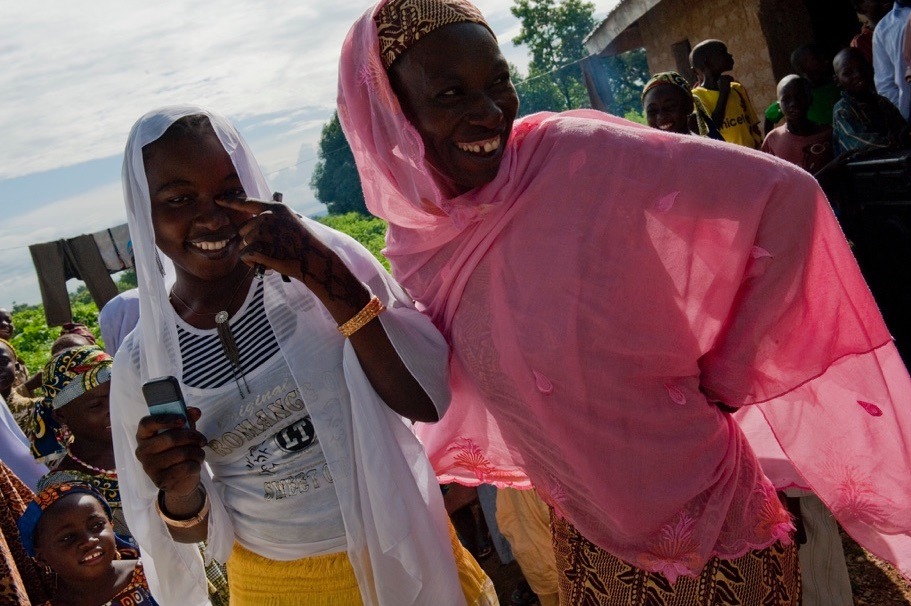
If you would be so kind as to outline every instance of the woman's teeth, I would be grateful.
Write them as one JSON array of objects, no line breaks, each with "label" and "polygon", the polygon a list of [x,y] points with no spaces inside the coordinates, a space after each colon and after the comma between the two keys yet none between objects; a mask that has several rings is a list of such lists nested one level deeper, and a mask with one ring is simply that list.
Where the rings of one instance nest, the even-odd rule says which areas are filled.
[{"label": "woman's teeth", "polygon": [[89,554],[82,558],[81,563],[89,563],[96,560],[100,558],[103,554],[102,550],[98,549],[93,551]]},{"label": "woman's teeth", "polygon": [[209,251],[214,251],[219,250],[225,247],[230,240],[222,240],[220,241],[206,241],[196,242],[190,243],[194,246],[202,250]]},{"label": "woman's teeth", "polygon": [[480,154],[481,153],[490,153],[498,149],[500,144],[500,140],[498,136],[489,140],[471,143],[461,143],[457,142],[456,145],[460,150],[472,153]]}]

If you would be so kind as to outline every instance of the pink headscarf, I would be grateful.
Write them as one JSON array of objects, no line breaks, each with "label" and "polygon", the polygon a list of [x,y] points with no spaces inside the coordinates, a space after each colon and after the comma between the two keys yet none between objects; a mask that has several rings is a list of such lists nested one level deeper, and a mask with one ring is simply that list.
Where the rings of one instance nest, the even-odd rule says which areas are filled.
[{"label": "pink headscarf", "polygon": [[419,429],[430,457],[442,481],[527,486],[524,472],[546,500],[590,540],[627,562],[670,578],[698,574],[710,556],[730,559],[788,537],[790,522],[737,423],[709,401],[760,406],[780,444],[804,478],[857,540],[910,571],[906,554],[888,553],[883,532],[907,540],[911,519],[911,383],[823,194],[809,175],[782,162],[737,147],[646,129],[595,111],[532,115],[516,121],[498,176],[489,184],[450,200],[441,193],[425,163],[422,140],[403,114],[378,56],[373,7],[354,25],[342,49],[338,114],[357,161],[368,209],[389,222],[386,252],[396,275],[452,344],[452,406],[440,424]]}]

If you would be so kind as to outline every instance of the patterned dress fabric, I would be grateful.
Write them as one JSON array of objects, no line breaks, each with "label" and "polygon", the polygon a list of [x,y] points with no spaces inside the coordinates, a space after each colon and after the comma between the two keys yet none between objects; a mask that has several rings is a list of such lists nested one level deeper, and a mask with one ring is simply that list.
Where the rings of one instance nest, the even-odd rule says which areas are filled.
[{"label": "patterned dress fabric", "polygon": [[21,541],[17,522],[34,495],[9,469],[4,463],[0,460],[0,606],[18,606],[42,602],[48,599],[54,586],[54,580],[52,576],[40,568],[27,553]]},{"label": "patterned dress fabric", "polygon": [[664,575],[648,572],[625,563],[587,540],[565,520],[552,516],[553,540],[559,574],[560,603],[582,606],[744,606],[748,605],[779,606],[799,606],[801,602],[800,574],[796,544],[776,543],[764,549],[751,551],[737,559],[726,560],[715,557],[707,563],[698,577],[681,577],[672,585]]}]

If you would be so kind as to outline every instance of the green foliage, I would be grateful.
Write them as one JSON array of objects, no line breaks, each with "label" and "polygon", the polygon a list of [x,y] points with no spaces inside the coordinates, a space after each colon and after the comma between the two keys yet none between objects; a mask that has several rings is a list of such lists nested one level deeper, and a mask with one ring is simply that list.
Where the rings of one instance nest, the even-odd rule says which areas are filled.
[{"label": "green foliage", "polygon": [[[12,342],[31,373],[39,371],[50,358],[51,346],[61,332],[59,327],[47,327],[43,305],[14,304],[12,310],[15,333]],[[103,347],[98,322],[98,309],[85,285],[81,285],[69,296],[70,300],[73,322],[85,324],[96,336],[98,345]],[[131,269],[120,273],[117,287],[120,292],[136,287],[136,273]]]},{"label": "green foliage", "polygon": [[625,116],[631,111],[642,112],[641,92],[650,76],[644,49],[636,49],[619,55],[600,58],[601,64],[607,75],[614,101],[608,109],[614,115]]},{"label": "green foliage", "polygon": [[632,109],[628,111],[622,116],[626,119],[640,124],[647,125],[647,121],[641,110]]},{"label": "green foliage", "polygon": [[531,53],[528,78],[517,83],[520,101],[528,106],[522,108],[523,113],[544,110],[560,111],[590,106],[580,67],[576,62],[587,55],[582,42],[595,26],[594,3],[576,0],[516,0],[510,12],[521,21],[521,30],[512,43],[527,45]]},{"label": "green foliage", "polygon": [[389,264],[386,258],[382,255],[381,251],[385,244],[386,223],[377,217],[366,216],[353,212],[340,215],[329,215],[316,219],[321,223],[349,235],[359,242],[373,254],[388,270]]},{"label": "green foliage", "polygon": [[14,306],[13,319],[16,330],[12,343],[16,349],[18,355],[25,363],[30,373],[34,373],[41,369],[48,360],[51,345],[59,334],[59,329],[50,329],[45,322],[43,306],[39,305],[33,306]]},{"label": "green foliage", "polygon": [[572,85],[573,105],[567,105],[566,99],[558,85],[550,75],[531,75],[527,78],[522,77],[515,66],[510,65],[510,71],[520,102],[519,115],[522,116],[542,111],[561,111],[588,106],[588,98],[583,86],[581,91],[576,90],[576,84]]},{"label": "green foliage", "polygon": [[137,287],[138,283],[135,269],[127,269],[120,273],[117,285],[119,292],[123,292]]},{"label": "green foliage", "polygon": [[361,186],[352,151],[344,135],[336,111],[330,120],[324,125],[319,143],[318,160],[311,177],[310,186],[317,198],[326,205],[330,214],[341,214],[352,212],[368,215]]},{"label": "green foliage", "polygon": [[[20,305],[14,305],[13,314],[15,333],[12,342],[19,356],[25,363],[31,374],[39,371],[50,358],[50,351],[53,343],[60,334],[60,327],[47,327],[42,305]],[[73,321],[85,324],[98,338],[98,344],[103,347],[98,324],[98,308],[89,296],[86,302],[87,290],[82,286],[75,293],[71,293],[70,297]]]}]

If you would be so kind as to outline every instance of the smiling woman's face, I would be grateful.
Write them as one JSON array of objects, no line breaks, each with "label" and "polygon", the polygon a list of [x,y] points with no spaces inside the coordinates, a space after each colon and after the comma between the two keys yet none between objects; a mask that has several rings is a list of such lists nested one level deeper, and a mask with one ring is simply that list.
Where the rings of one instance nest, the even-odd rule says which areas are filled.
[{"label": "smiling woman's face", "polygon": [[418,131],[424,143],[426,161],[437,171],[448,194],[457,195],[488,183],[496,177],[518,108],[518,99],[510,78],[508,65],[491,33],[479,24],[468,22],[444,26],[421,39],[392,65],[389,70],[390,82],[408,119]]}]

